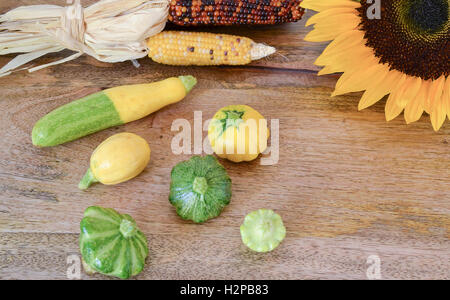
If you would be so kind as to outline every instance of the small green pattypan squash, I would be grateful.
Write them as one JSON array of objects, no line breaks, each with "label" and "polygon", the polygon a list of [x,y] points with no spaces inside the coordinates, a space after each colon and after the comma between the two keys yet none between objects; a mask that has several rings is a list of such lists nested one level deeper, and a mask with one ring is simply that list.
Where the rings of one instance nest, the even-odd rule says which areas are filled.
[{"label": "small green pattypan squash", "polygon": [[175,206],[177,213],[181,218],[191,220],[197,223],[204,222],[219,215],[225,206],[229,204],[231,196],[231,180],[225,169],[217,160],[214,156],[209,155],[207,156],[195,156],[188,160],[178,164],[172,169],[171,176],[171,182],[169,200],[172,205]]},{"label": "small green pattypan squash", "polygon": [[283,240],[286,234],[286,230],[281,217],[272,210],[266,209],[259,209],[248,214],[245,218],[243,223],[240,228],[242,240],[245,245],[256,252],[268,252],[274,250]]},{"label": "small green pattypan squash", "polygon": [[125,279],[138,274],[143,270],[148,251],[147,240],[143,233],[138,229],[135,221],[131,216],[124,214],[120,214],[113,209],[92,206],[86,209],[84,213],[84,217],[80,224],[80,248],[86,272],[91,273],[99,272],[99,273],[120,278]]}]

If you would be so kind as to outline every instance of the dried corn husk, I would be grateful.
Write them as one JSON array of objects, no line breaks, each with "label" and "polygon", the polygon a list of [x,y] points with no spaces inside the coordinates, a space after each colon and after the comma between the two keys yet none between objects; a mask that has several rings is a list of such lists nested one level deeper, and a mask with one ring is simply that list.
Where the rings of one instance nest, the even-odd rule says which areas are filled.
[{"label": "dried corn husk", "polygon": [[22,68],[32,72],[53,65],[72,60],[84,54],[90,55],[100,61],[113,63],[145,57],[149,53],[145,42],[147,38],[162,31],[166,23],[168,11],[168,0],[102,0],[86,8],[81,7],[80,0],[76,0],[73,4],[66,7],[51,5],[40,5],[19,7],[0,16],[0,55],[15,53],[24,53],[17,56],[0,70],[0,77],[7,75],[31,61],[49,53],[58,52],[64,49],[72,49],[75,53],[66,58],[52,63],[31,68]]}]

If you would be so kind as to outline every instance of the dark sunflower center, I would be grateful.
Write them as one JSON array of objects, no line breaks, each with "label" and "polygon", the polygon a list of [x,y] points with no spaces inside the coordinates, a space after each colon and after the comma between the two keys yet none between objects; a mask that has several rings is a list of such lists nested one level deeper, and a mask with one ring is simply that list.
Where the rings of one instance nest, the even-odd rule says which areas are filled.
[{"label": "dark sunflower center", "polygon": [[411,23],[415,25],[420,30],[427,32],[436,32],[442,29],[448,21],[448,17],[449,5],[448,0],[415,0],[410,2],[410,6],[408,10],[408,16],[407,16]]},{"label": "dark sunflower center", "polygon": [[425,80],[436,79],[443,75],[448,77],[450,70],[450,44],[449,0],[380,0],[381,19],[369,18],[368,10],[373,10],[373,1],[361,0],[361,8],[358,9],[361,19],[360,30],[365,32],[366,45],[374,50],[375,56],[379,58],[381,63],[389,64],[390,67],[408,75],[419,77]]}]

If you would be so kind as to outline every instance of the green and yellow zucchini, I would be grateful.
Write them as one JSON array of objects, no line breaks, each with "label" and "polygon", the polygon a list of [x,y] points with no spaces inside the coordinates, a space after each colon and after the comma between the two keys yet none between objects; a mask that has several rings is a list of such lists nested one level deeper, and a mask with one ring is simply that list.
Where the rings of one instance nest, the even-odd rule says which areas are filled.
[{"label": "green and yellow zucchini", "polygon": [[140,119],[168,105],[182,100],[196,84],[196,79],[192,76],[180,76],[153,83],[114,87],[88,96],[59,107],[45,116],[36,123],[32,131],[32,141],[34,146],[46,147],[59,145],[99,131],[107,128],[120,125]]}]

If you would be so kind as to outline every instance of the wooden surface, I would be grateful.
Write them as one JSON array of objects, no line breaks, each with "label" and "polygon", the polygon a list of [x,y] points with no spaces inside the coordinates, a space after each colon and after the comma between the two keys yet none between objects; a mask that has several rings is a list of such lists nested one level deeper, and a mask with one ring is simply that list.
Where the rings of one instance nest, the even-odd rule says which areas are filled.
[{"label": "wooden surface", "polygon": [[[85,208],[92,205],[111,207],[133,216],[149,240],[150,255],[144,272],[136,278],[146,279],[366,279],[368,255],[378,255],[381,260],[381,274],[384,279],[450,279],[450,151],[450,124],[448,120],[438,134],[433,131],[428,116],[423,116],[419,122],[407,126],[401,117],[387,124],[384,117],[384,101],[361,112],[356,111],[360,93],[333,98],[329,97],[338,75],[318,77],[313,62],[324,46],[302,41],[306,33],[303,22],[270,27],[219,28],[214,31],[241,34],[277,47],[280,54],[244,67],[187,68],[163,66],[142,58],[141,68],[136,69],[129,62],[112,65],[98,62],[86,56],[74,61],[31,74],[19,72],[0,80],[0,222],[0,279],[66,279],[67,255],[78,254],[79,223]],[[259,160],[239,165],[222,160],[233,181],[233,195],[231,203],[218,218],[201,225],[181,220],[168,201],[171,167],[190,156],[172,154],[170,146],[175,133],[169,130],[174,119],[185,118],[193,124],[193,111],[202,111],[205,121],[223,105],[250,104],[268,118],[280,120],[280,160],[275,166],[260,166]],[[54,108],[98,90],[124,84],[147,82],[182,74],[194,74],[200,83],[184,101],[166,108],[140,121],[103,131],[59,147],[40,149],[31,146],[30,132],[35,122]],[[91,152],[105,138],[122,131],[138,133],[152,145],[152,160],[145,172],[135,179],[116,186],[95,185],[85,193],[76,187],[87,167]],[[282,216],[287,228],[287,238],[275,251],[265,254],[254,253],[241,244],[239,227],[247,213],[258,208],[272,208]],[[43,3],[37,0],[5,0],[0,2],[1,12],[19,5]],[[62,57],[61,53],[37,61],[43,63]],[[81,278],[106,278],[100,275],[89,276],[83,274]],[[11,58],[0,57],[0,66]]]}]

